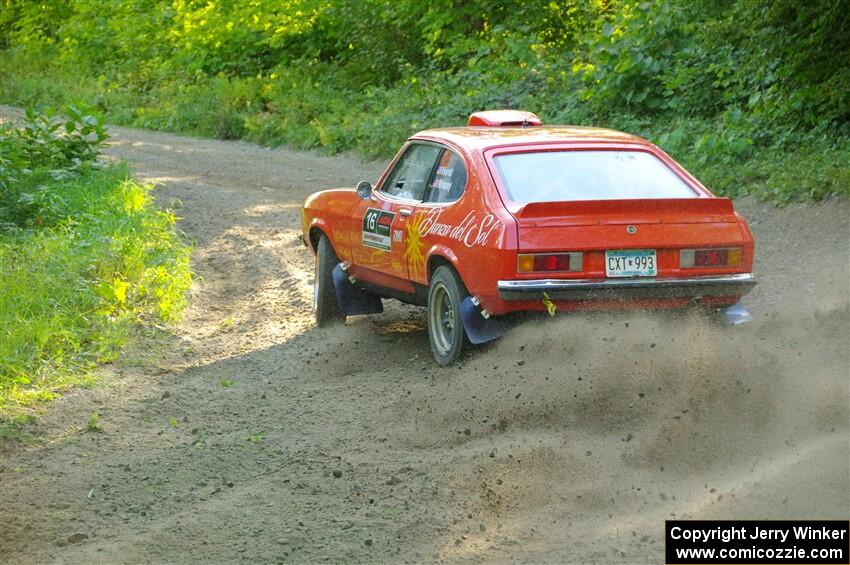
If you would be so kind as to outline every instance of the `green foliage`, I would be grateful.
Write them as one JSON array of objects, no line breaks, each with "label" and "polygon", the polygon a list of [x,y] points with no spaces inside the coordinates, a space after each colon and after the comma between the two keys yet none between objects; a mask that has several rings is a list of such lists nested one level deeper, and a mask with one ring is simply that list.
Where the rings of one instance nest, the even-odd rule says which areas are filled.
[{"label": "green foliage", "polygon": [[103,431],[102,427],[100,423],[100,418],[98,413],[94,412],[89,415],[87,426],[87,430],[90,432],[101,432]]},{"label": "green foliage", "polygon": [[260,444],[264,441],[265,437],[265,432],[261,431],[253,434],[245,438],[252,443],[256,445]]},{"label": "green foliage", "polygon": [[0,128],[4,151],[4,186],[0,187],[0,346],[0,414],[12,413],[20,406],[54,397],[56,392],[71,385],[92,382],[92,370],[97,364],[115,360],[137,326],[152,319],[169,322],[177,319],[185,303],[184,294],[190,284],[189,249],[175,234],[173,214],[155,209],[150,193],[153,188],[134,181],[125,165],[96,166],[96,149],[108,135],[99,123],[71,111],[74,127],[51,116],[29,113],[23,132]]},{"label": "green foliage", "polygon": [[[418,129],[462,124],[470,112],[486,108],[517,107],[534,110],[548,122],[619,127],[659,140],[715,190],[729,194],[753,193],[780,200],[821,198],[850,191],[835,160],[846,155],[850,129],[850,10],[836,0],[645,0],[430,0],[231,0],[223,3],[186,0],[125,0],[107,3],[85,2],[4,0],[0,23],[2,100],[23,104],[57,104],[82,99],[116,122],[223,138],[236,138],[334,152],[355,150],[369,156],[389,157],[405,137]],[[785,159],[801,164],[806,156],[819,156],[818,187],[802,188],[808,182],[786,168]]]},{"label": "green foliage", "polygon": [[16,416],[6,419],[0,420],[0,439],[12,439],[30,443],[37,443],[37,439],[25,433],[24,429],[26,425],[36,421],[36,417],[31,414],[20,414]]},{"label": "green foliage", "polygon": [[0,216],[1,225],[9,226],[9,221],[20,227],[39,226],[55,222],[64,211],[65,203],[62,197],[39,181],[45,172],[54,181],[69,179],[98,166],[97,159],[100,149],[109,137],[101,120],[91,115],[86,115],[74,106],[67,106],[62,120],[58,118],[52,109],[40,114],[27,108],[23,128],[0,128]]},{"label": "green foliage", "polygon": [[65,116],[60,120],[52,109],[40,114],[27,108],[23,128],[12,130],[9,141],[13,148],[10,154],[18,156],[21,160],[20,166],[32,169],[49,166],[55,169],[75,170],[84,165],[90,165],[96,161],[100,149],[109,137],[101,120],[94,116],[84,114],[72,104],[64,109]]}]

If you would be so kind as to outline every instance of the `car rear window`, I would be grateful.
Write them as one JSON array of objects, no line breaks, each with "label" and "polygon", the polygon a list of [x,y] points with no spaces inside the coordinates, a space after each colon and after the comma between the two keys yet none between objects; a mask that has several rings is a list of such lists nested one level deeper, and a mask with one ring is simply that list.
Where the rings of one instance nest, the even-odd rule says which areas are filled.
[{"label": "car rear window", "polygon": [[494,157],[495,162],[504,187],[510,200],[519,203],[587,200],[606,200],[672,198],[692,198],[698,196],[692,189],[661,161],[649,153],[641,151],[607,151],[573,150],[505,154]]}]

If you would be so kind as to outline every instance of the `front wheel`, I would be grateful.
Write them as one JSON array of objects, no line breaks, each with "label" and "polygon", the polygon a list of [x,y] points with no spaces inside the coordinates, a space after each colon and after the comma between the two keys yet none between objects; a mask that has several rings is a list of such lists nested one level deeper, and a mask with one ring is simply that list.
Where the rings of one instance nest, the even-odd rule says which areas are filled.
[{"label": "front wheel", "polygon": [[344,321],[345,317],[338,303],[332,276],[332,271],[339,262],[327,237],[323,235],[319,238],[315,260],[314,283],[314,295],[313,308],[317,325],[321,327],[329,325],[335,322]]},{"label": "front wheel", "polygon": [[429,286],[427,310],[429,340],[434,357],[438,364],[446,365],[459,359],[466,336],[460,313],[460,304],[467,293],[457,274],[449,267],[441,266],[434,272]]}]

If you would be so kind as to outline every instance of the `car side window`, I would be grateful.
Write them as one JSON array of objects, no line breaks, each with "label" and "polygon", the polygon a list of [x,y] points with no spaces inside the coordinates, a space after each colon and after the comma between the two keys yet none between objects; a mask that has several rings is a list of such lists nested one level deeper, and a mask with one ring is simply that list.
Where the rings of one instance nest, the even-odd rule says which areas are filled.
[{"label": "car side window", "polygon": [[427,182],[433,170],[437,157],[441,150],[438,146],[427,144],[414,144],[409,147],[396,164],[381,187],[382,191],[394,197],[421,201],[424,195]]},{"label": "car side window", "polygon": [[464,192],[467,182],[467,173],[464,161],[461,157],[452,151],[445,149],[442,154],[434,175],[429,185],[429,190],[425,201],[435,203],[443,203],[457,201]]}]

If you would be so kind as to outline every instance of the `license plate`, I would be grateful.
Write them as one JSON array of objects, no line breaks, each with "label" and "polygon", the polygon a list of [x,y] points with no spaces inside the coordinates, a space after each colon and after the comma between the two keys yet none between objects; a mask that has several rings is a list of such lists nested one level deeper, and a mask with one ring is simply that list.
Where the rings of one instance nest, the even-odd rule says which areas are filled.
[{"label": "license plate", "polygon": [[656,250],[612,250],[606,251],[606,275],[609,277],[649,277],[656,276],[657,272],[657,267]]}]

